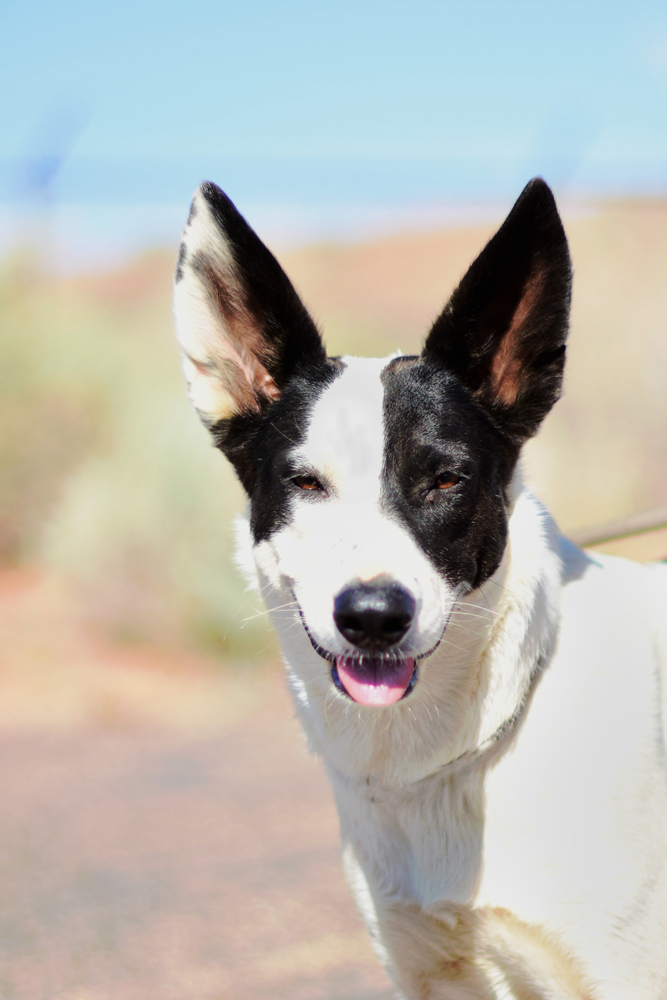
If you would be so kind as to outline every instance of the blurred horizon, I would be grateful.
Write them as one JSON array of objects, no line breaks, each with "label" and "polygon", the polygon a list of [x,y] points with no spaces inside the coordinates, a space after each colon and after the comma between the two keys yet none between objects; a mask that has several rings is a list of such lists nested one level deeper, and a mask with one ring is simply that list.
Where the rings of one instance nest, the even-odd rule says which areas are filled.
[{"label": "blurred horizon", "polygon": [[[0,428],[0,561],[5,567],[42,566],[74,583],[89,618],[115,637],[189,644],[240,656],[269,642],[263,620],[232,567],[231,519],[243,502],[239,486],[188,410],[171,329],[170,288],[173,260],[192,192],[204,177],[221,185],[284,264],[336,353],[386,354],[397,348],[415,349],[433,317],[532,175],[542,174],[554,189],[572,245],[576,279],[567,396],[528,453],[535,481],[567,530],[664,503],[667,478],[664,437],[664,263],[667,258],[667,7],[652,0],[634,4],[569,1],[553,3],[417,0],[340,0],[335,4],[258,0],[118,3],[109,8],[76,0],[26,6],[11,0],[2,11],[0,77],[7,98],[0,107],[0,336],[3,355],[3,424]],[[644,356],[631,359],[628,346],[642,337]],[[576,491],[565,473],[578,466]]]},{"label": "blurred horizon", "polygon": [[111,8],[70,0],[55,6],[40,0],[33,5],[6,4],[0,41],[0,79],[7,98],[0,109],[0,254],[30,240],[32,230],[48,230],[55,266],[65,272],[113,265],[150,246],[175,246],[193,190],[203,178],[218,182],[263,235],[283,248],[321,241],[359,239],[397,230],[495,220],[502,217],[531,175],[542,174],[563,202],[587,205],[602,198],[667,194],[667,7],[654,1],[529,3],[525,0],[452,2],[376,0],[317,5],[295,0],[275,6],[266,0],[154,4],[120,1]]}]

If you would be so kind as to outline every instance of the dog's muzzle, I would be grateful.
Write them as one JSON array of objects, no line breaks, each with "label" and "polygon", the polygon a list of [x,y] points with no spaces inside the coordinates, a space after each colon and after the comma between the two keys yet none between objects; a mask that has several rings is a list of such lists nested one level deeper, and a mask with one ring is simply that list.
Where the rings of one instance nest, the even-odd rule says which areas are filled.
[{"label": "dog's muzzle", "polygon": [[409,630],[415,615],[416,605],[413,596],[397,582],[383,578],[367,582],[360,582],[341,591],[334,601],[334,620],[340,634],[359,650],[335,657],[332,669],[332,679],[338,688],[359,704],[379,707],[391,705],[402,699],[413,688],[416,681],[417,667],[415,658],[401,655],[397,647]]},{"label": "dog's muzzle", "polygon": [[334,600],[334,621],[339,631],[348,641],[361,650],[373,652],[384,652],[401,641],[409,629],[415,614],[416,606],[413,596],[398,583],[373,581],[345,588]]}]

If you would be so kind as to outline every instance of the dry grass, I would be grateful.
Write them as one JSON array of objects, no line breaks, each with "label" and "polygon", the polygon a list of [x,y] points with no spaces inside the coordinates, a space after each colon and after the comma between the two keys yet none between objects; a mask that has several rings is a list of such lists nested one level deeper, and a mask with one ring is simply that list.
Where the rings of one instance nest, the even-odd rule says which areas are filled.
[{"label": "dry grass", "polygon": [[191,642],[233,654],[263,647],[269,641],[260,617],[243,630],[243,620],[257,610],[232,568],[231,520],[243,500],[235,478],[192,416],[183,393],[178,357],[171,330],[170,303],[171,258],[163,253],[145,257],[122,273],[53,283],[23,269],[7,267],[1,289],[2,409],[2,515],[0,519],[5,565],[45,565],[74,584],[88,616],[117,638],[177,643]]},{"label": "dry grass", "polygon": [[80,729],[100,728],[109,730],[144,729],[203,735],[222,732],[284,700],[282,671],[277,661],[241,665],[229,660],[223,667],[217,659],[203,654],[149,644],[116,643],[82,618],[80,603],[61,580],[30,570],[10,570],[0,574],[0,731],[42,730],[60,733]]}]

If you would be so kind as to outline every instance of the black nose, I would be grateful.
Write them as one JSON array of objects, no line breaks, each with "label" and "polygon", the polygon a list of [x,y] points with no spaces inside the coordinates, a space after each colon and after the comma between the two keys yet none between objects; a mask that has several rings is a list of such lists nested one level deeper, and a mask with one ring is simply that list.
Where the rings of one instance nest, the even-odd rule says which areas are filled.
[{"label": "black nose", "polygon": [[345,589],[334,599],[334,618],[337,628],[345,638],[359,648],[378,651],[383,650],[398,643],[408,631],[415,612],[415,602],[411,594],[397,583],[381,583],[376,581],[358,584]]}]

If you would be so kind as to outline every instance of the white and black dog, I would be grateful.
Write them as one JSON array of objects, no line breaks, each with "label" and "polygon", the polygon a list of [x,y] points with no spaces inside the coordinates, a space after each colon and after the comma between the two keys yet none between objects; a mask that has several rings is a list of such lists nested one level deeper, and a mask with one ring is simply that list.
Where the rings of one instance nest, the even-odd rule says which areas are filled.
[{"label": "white and black dog", "polygon": [[560,395],[572,274],[566,238],[549,188],[539,179],[529,182],[507,219],[470,268],[427,336],[421,356],[328,358],[319,332],[279,264],[217,186],[205,182],[194,197],[177,266],[174,310],[193,404],[248,492],[248,515],[238,530],[242,559],[257,580],[278,631],[296,707],[311,746],[324,759],[339,809],[346,875],[382,958],[405,998],[664,1000],[667,994],[667,794],[661,664],[667,663],[667,568],[584,554],[563,538],[542,506],[523,488],[517,469],[518,453]]}]

